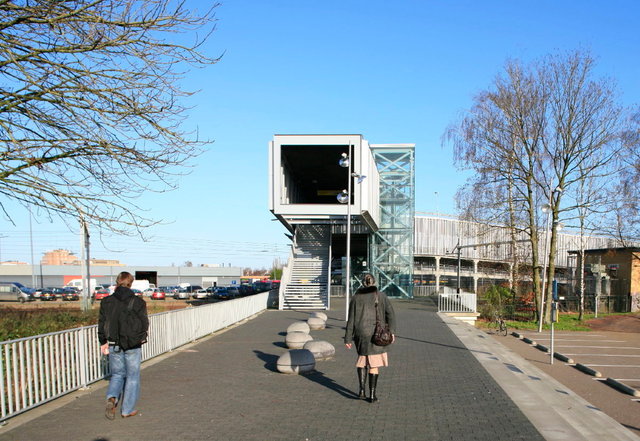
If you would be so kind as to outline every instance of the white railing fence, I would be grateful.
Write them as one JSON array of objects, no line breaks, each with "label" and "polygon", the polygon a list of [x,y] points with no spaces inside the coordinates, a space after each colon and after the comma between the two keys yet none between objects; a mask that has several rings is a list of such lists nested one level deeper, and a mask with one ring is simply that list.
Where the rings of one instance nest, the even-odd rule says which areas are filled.
[{"label": "white railing fence", "polygon": [[[104,378],[108,373],[107,358],[100,355],[96,325],[3,342],[0,343],[0,422]],[[150,315],[149,342],[143,346],[142,359],[147,360],[241,321],[267,308],[268,292],[242,298]]]},{"label": "white railing fence", "polygon": [[284,265],[282,271],[281,280],[278,293],[278,308],[282,311],[284,303],[284,298],[287,285],[291,283],[291,274],[293,266],[294,258],[294,247],[290,247],[289,256],[286,265]]},{"label": "white railing fence", "polygon": [[477,299],[476,294],[470,293],[446,293],[448,294],[441,293],[438,297],[438,312],[477,312]]}]

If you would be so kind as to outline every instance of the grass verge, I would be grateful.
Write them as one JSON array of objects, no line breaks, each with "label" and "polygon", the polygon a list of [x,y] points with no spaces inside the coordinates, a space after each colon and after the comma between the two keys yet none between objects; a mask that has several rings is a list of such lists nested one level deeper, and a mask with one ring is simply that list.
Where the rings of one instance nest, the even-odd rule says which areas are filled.
[{"label": "grass verge", "polygon": [[[76,303],[58,307],[44,307],[35,303],[30,308],[6,306],[0,308],[0,342],[70,329],[97,324],[99,312],[99,303],[95,303],[91,311],[83,312]],[[172,309],[176,309],[174,305],[167,305],[153,302],[147,304],[148,314],[163,312]]]}]

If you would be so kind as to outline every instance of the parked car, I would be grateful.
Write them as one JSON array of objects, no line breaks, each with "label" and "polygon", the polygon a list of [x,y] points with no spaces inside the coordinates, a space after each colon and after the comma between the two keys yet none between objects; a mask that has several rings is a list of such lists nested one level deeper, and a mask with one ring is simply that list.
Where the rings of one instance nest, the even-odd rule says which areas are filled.
[{"label": "parked car", "polygon": [[33,288],[26,287],[26,286],[18,282],[7,282],[17,287],[22,292],[32,297],[35,292],[35,289]]},{"label": "parked car", "polygon": [[63,294],[67,292],[68,287],[64,287],[60,288],[59,287],[55,287],[51,289],[57,298],[62,298]]},{"label": "parked car", "polygon": [[14,284],[4,282],[0,282],[0,300],[9,301],[18,301],[21,303],[34,300],[34,298],[31,293],[24,292],[18,287]]},{"label": "parked car", "polygon": [[100,289],[95,292],[95,300],[101,300],[105,298],[111,294],[110,290],[108,289]]},{"label": "parked car", "polygon": [[165,300],[166,296],[165,293],[157,288],[155,288],[151,295],[151,299],[154,300]]},{"label": "parked car", "polygon": [[65,301],[76,301],[80,299],[79,293],[74,289],[65,289],[65,290],[62,295],[62,300]]},{"label": "parked car", "polygon": [[41,291],[39,298],[42,301],[53,301],[57,300],[57,296],[54,292],[53,288],[46,288],[42,290]]},{"label": "parked car", "polygon": [[200,289],[198,290],[192,294],[192,297],[195,299],[205,299],[209,298],[210,294],[208,293],[206,289]]},{"label": "parked car", "polygon": [[143,291],[142,291],[138,289],[132,288],[134,289],[131,289],[134,294],[135,295],[139,297],[142,297],[143,295]]},{"label": "parked car", "polygon": [[255,294],[255,291],[251,285],[244,284],[239,286],[238,287],[238,288],[240,296],[246,296],[250,295]]},{"label": "parked car", "polygon": [[217,287],[213,295],[213,298],[217,299],[226,300],[230,299],[228,289],[225,287]]},{"label": "parked car", "polygon": [[227,288],[228,294],[229,292],[229,297],[230,299],[240,297],[240,292],[238,286],[231,286]]},{"label": "parked car", "polygon": [[186,300],[190,298],[190,293],[188,292],[184,289],[178,289],[174,291],[173,296],[174,299],[179,299]]}]

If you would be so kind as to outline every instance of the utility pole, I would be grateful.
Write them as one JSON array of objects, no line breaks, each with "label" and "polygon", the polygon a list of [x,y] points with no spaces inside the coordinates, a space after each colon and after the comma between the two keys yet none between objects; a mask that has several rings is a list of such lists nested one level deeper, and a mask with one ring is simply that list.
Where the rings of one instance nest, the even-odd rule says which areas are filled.
[{"label": "utility pole", "polygon": [[90,245],[88,227],[86,222],[81,215],[80,223],[81,225],[81,249],[82,271],[83,286],[82,295],[82,310],[86,312],[90,310],[91,306],[91,295],[90,272]]}]

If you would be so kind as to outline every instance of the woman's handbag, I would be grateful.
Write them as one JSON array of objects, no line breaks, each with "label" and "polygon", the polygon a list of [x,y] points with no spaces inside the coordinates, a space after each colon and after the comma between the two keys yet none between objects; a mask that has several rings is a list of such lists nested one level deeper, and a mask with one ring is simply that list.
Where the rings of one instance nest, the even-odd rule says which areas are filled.
[{"label": "woman's handbag", "polygon": [[376,293],[375,307],[376,311],[376,323],[374,333],[372,339],[373,343],[378,346],[386,346],[392,343],[393,337],[388,324],[384,322],[384,325],[380,322],[378,310],[378,294]]}]

